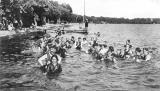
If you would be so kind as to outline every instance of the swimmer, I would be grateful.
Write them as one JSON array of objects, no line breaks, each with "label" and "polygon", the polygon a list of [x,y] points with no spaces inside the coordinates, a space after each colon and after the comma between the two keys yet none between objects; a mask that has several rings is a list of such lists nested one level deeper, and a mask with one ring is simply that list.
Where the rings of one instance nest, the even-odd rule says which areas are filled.
[{"label": "swimmer", "polygon": [[91,48],[92,55],[96,58],[97,58],[99,50],[99,45],[98,44],[92,47]]},{"label": "swimmer", "polygon": [[124,45],[124,49],[125,47],[124,52],[124,57],[127,59],[131,57],[133,53],[132,50],[132,45],[130,44],[130,40],[127,40],[126,43],[126,45]]},{"label": "swimmer", "polygon": [[97,41],[97,37],[93,42],[92,48],[93,47],[94,47],[98,45]]},{"label": "swimmer", "polygon": [[97,34],[97,37],[100,37],[100,32],[97,32],[96,36]]},{"label": "swimmer", "polygon": [[74,36],[72,36],[70,41],[71,41],[72,46],[74,43],[75,45],[75,40]]},{"label": "swimmer", "polygon": [[59,50],[59,53],[58,54],[63,58],[67,57],[66,56],[67,50],[65,49],[67,49],[65,45],[62,45]]},{"label": "swimmer", "polygon": [[150,51],[149,53],[149,49],[147,48],[143,48],[143,52],[144,56],[143,54],[143,60],[148,61],[150,61],[152,57]]},{"label": "swimmer", "polygon": [[54,65],[61,64],[61,58],[56,54],[54,53],[56,53],[56,49],[54,47],[50,47],[50,51],[49,51],[38,59],[38,63],[40,64],[43,71],[45,72],[45,70],[47,66],[50,62],[50,60],[53,55],[57,56],[58,60],[56,61],[57,62],[53,61]]},{"label": "swimmer", "polygon": [[124,58],[124,53],[122,53],[122,49],[117,49],[116,53],[116,57],[119,58]]},{"label": "swimmer", "polygon": [[82,51],[85,51],[83,52],[88,53],[88,46],[89,48],[88,42],[85,37],[84,39],[83,37],[82,46]]},{"label": "swimmer", "polygon": [[81,50],[82,48],[82,46],[81,37],[79,37],[77,42],[76,43],[76,48],[77,50]]},{"label": "swimmer", "polygon": [[100,48],[98,54],[98,59],[103,60],[104,60],[105,56],[105,54],[106,54],[108,50],[107,45],[103,44],[104,45],[100,45]]},{"label": "swimmer", "polygon": [[70,41],[66,41],[64,47],[66,49],[70,49],[72,47],[70,43],[68,42]]},{"label": "swimmer", "polygon": [[100,54],[104,56],[107,52],[108,50],[107,45],[103,44],[99,52]]},{"label": "swimmer", "polygon": [[141,58],[142,60],[141,50],[138,46],[135,50],[135,54],[134,58],[136,62],[141,62],[142,61]]},{"label": "swimmer", "polygon": [[115,63],[117,63],[115,56],[116,54],[114,52],[114,47],[113,46],[109,46],[109,48],[106,55],[106,59],[109,61],[111,61]]}]

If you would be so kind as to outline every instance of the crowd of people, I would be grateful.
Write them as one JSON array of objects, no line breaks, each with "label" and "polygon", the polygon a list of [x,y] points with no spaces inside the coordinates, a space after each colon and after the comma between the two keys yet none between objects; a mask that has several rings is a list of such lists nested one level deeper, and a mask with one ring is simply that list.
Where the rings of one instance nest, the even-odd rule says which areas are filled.
[{"label": "crowd of people", "polygon": [[[41,55],[38,60],[38,61],[41,66],[41,68],[45,70],[44,72],[48,72],[51,71],[53,72],[59,68],[61,69],[61,62],[62,58],[64,58],[70,54],[66,52],[68,51],[67,50],[74,48],[79,51],[84,52],[91,55],[96,59],[99,61],[101,61],[112,62],[116,64],[118,61],[123,60],[131,59],[136,62],[148,61],[151,60],[152,56],[152,53],[151,53],[149,48],[138,48],[140,47],[135,48],[131,45],[131,41],[129,40],[126,41],[123,48],[119,49],[116,49],[112,46],[108,45],[106,41],[105,41],[102,43],[98,43],[98,38],[100,35],[100,33],[96,33],[96,37],[91,37],[91,39],[84,37],[85,38],[78,37],[76,40],[76,37],[72,36],[70,37],[72,38],[64,38],[58,31],[58,34],[54,37],[49,36],[51,35],[46,34],[43,38],[38,40],[37,43],[38,48],[41,50]],[[53,64],[52,66],[50,65]],[[62,34],[64,34],[63,32]]]}]

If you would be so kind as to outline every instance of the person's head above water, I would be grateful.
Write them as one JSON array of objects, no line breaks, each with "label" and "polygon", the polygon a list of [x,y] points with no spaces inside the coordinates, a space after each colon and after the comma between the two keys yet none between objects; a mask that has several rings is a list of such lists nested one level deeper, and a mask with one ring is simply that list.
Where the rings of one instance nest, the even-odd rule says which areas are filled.
[{"label": "person's head above water", "polygon": [[114,47],[113,46],[109,46],[109,51],[113,52],[114,51]]},{"label": "person's head above water", "polygon": [[74,36],[72,36],[71,39],[74,39]]},{"label": "person's head above water", "polygon": [[138,46],[135,50],[135,52],[141,52],[141,50]]},{"label": "person's head above water", "polygon": [[127,39],[126,44],[130,44],[130,40],[128,40]]},{"label": "person's head above water", "polygon": [[106,44],[102,45],[105,47],[103,48],[107,48],[107,45]]},{"label": "person's head above water", "polygon": [[103,48],[103,45],[101,44],[99,44],[100,48]]},{"label": "person's head above water", "polygon": [[78,37],[78,41],[81,41],[81,37]]},{"label": "person's head above water", "polygon": [[143,48],[143,52],[146,56],[149,52],[149,49],[147,48]]},{"label": "person's head above water", "polygon": [[129,48],[132,48],[132,45],[130,45]]},{"label": "person's head above water", "polygon": [[87,40],[85,39],[87,38],[83,38],[83,41]]},{"label": "person's head above water", "polygon": [[51,55],[56,54],[54,53],[58,50],[56,50],[56,46],[54,45],[50,46],[49,47],[49,51]]}]

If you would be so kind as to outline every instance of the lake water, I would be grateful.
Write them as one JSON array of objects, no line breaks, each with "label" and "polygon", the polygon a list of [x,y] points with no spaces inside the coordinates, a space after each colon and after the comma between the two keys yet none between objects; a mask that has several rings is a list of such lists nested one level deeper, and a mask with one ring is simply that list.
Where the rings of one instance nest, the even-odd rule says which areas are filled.
[{"label": "lake water", "polygon": [[[1,38],[0,51],[0,59],[1,57],[0,66],[0,89],[4,91],[159,91],[160,89],[160,65],[156,62],[160,61],[159,53],[160,47],[160,25],[134,24],[135,25],[129,24],[89,24],[89,30],[90,34],[88,36],[95,32],[100,32],[101,34],[100,40],[104,41],[105,39],[108,43],[108,45],[112,45],[116,48],[118,47],[122,47],[127,39],[130,39],[132,44],[134,48],[137,47],[150,47],[154,50],[153,53],[153,59],[149,62],[137,63],[130,60],[120,61],[118,63],[119,68],[115,69],[109,63],[109,65],[102,62],[99,62],[90,55],[73,49],[67,51],[71,56],[63,59],[62,68],[63,71],[58,76],[54,77],[46,77],[39,69],[37,65],[36,58],[37,57],[35,53],[23,53],[23,51],[29,50],[31,46],[30,47],[31,42],[35,42],[35,39],[27,39],[30,37],[23,37],[22,36],[20,40],[19,37],[13,38]],[[73,34],[69,34],[69,36],[82,36],[86,35]]]}]

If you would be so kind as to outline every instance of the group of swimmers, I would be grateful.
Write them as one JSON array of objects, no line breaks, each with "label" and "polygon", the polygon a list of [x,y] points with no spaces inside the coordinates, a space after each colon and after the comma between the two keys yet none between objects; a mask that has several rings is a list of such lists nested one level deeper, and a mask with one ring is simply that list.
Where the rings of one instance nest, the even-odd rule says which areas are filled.
[{"label": "group of swimmers", "polygon": [[112,46],[109,46],[108,48],[107,44],[98,44],[96,40],[95,41],[94,39],[93,44],[89,51],[90,51],[90,52],[93,56],[99,60],[102,60],[111,61],[115,63],[119,60],[133,59],[134,60],[137,62],[147,61],[151,60],[152,56],[150,51],[149,48],[144,48],[142,49],[138,47],[134,49],[133,48],[131,44],[130,40],[127,40],[125,46],[124,44],[124,48],[115,50],[116,49]]},{"label": "group of swimmers", "polygon": [[[70,55],[67,52],[68,49],[74,48],[85,53],[90,54],[96,59],[102,61],[109,61],[115,63],[119,60],[133,59],[134,60],[137,62],[147,61],[151,60],[152,56],[150,51],[149,48],[144,48],[142,49],[138,47],[134,49],[131,44],[131,40],[127,40],[125,46],[124,44],[124,48],[115,50],[116,49],[112,46],[108,46],[106,41],[102,44],[98,43],[98,39],[97,37],[95,38],[91,38],[91,40],[90,40],[85,37],[84,38],[78,37],[77,41],[76,38],[73,36],[70,37],[72,38],[66,38],[66,40],[63,36],[59,35],[54,37],[52,37],[47,34],[42,38],[43,39],[38,40],[37,44],[39,48],[41,51],[42,56],[38,59],[38,61],[43,69],[46,69],[46,72],[52,69],[52,71],[58,69],[59,66],[60,68],[61,60],[61,59],[66,57],[66,55]],[[48,65],[53,64],[53,67]],[[98,38],[100,35],[98,32],[98,34]]]}]

